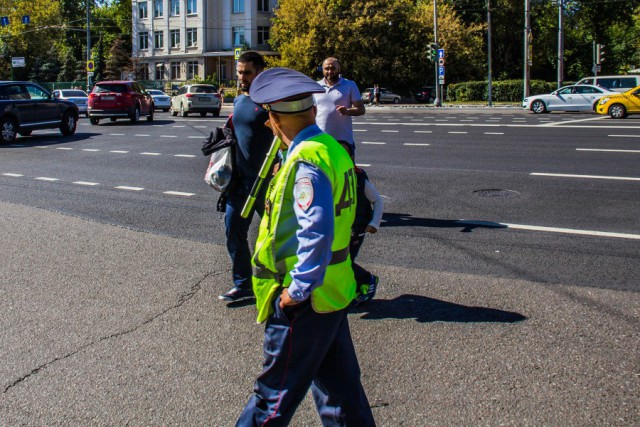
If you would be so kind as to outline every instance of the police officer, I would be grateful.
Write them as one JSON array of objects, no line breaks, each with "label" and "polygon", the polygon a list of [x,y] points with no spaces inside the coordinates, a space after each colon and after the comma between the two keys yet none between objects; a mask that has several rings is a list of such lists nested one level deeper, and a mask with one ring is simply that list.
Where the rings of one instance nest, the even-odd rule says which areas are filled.
[{"label": "police officer", "polygon": [[238,426],[287,426],[310,386],[323,425],[374,426],[375,422],[360,379],[360,370],[350,334],[346,310],[355,295],[356,285],[349,255],[350,234],[356,207],[354,166],[346,151],[329,135],[321,131],[315,122],[316,110],[312,94],[323,90],[318,84],[304,74],[285,68],[271,68],[257,76],[250,89],[251,98],[270,112],[268,125],[281,142],[283,163],[271,182],[267,193],[265,213],[261,223],[253,261],[253,283],[259,322],[266,321],[263,371],[256,381],[253,394],[238,421]]}]

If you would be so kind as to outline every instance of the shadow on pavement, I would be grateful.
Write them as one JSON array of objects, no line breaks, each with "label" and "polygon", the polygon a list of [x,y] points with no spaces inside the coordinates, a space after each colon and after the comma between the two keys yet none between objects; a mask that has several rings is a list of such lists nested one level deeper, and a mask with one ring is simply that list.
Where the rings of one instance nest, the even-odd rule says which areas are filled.
[{"label": "shadow on pavement", "polygon": [[363,314],[362,319],[377,320],[390,318],[399,319],[414,319],[420,323],[433,322],[484,323],[516,323],[527,319],[526,317],[518,313],[489,308],[466,306],[417,295],[405,294],[391,300],[375,299],[362,308],[354,308],[351,312]]},{"label": "shadow on pavement", "polygon": [[477,228],[488,228],[492,229],[499,228],[508,228],[504,225],[496,222],[473,220],[450,220],[414,217],[408,214],[396,213],[384,213],[381,227],[406,227],[410,226],[417,227],[446,228],[461,228],[460,232],[470,232]]}]

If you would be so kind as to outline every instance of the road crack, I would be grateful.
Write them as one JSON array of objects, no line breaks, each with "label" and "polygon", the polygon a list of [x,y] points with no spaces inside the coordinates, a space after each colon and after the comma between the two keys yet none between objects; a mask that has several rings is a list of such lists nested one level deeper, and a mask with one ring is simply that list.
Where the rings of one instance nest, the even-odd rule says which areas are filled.
[{"label": "road crack", "polygon": [[186,292],[180,295],[176,303],[166,308],[160,312],[150,317],[138,324],[128,329],[111,334],[100,338],[80,347],[69,353],[51,360],[33,369],[28,373],[17,379],[4,388],[3,394],[7,393],[14,387],[24,382],[31,377],[46,369],[57,362],[62,361],[82,352],[91,347],[102,343],[108,340],[121,337],[130,334],[151,323],[168,313],[179,308],[194,297],[202,288],[202,283],[210,277],[217,276],[223,272],[209,272],[201,278]]}]

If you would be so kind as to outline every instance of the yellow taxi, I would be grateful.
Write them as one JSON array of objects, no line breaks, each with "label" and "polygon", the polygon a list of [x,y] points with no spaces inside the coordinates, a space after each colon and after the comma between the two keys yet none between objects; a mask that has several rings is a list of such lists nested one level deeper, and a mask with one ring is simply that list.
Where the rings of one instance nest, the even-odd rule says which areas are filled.
[{"label": "yellow taxi", "polygon": [[615,95],[608,95],[601,98],[598,102],[596,108],[596,113],[604,115],[608,115],[612,118],[617,119],[623,118],[632,113],[640,113],[640,85],[628,91]]}]

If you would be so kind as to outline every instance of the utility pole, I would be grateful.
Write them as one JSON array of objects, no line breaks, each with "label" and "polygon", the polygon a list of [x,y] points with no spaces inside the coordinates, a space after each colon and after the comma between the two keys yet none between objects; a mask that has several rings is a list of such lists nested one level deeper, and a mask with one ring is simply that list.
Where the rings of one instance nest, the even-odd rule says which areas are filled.
[{"label": "utility pole", "polygon": [[561,87],[563,81],[564,65],[564,58],[563,60],[564,53],[563,30],[563,0],[558,0],[558,48],[557,71],[557,88]]},{"label": "utility pole", "polygon": [[[436,59],[435,64],[435,81],[436,95],[436,99],[433,104],[438,107],[442,105],[441,98],[441,90],[439,82],[438,67],[438,62]],[[437,0],[434,0],[433,4],[434,8],[434,42],[437,46],[438,44],[437,19]]]},{"label": "utility pole", "polygon": [[525,17],[524,40],[524,97],[528,97],[530,93],[530,39],[531,35],[530,20],[530,0],[525,0]]},{"label": "utility pole", "polygon": [[[87,44],[86,61],[85,68],[88,63],[91,59],[91,48],[90,25],[90,0],[86,0],[86,22]],[[91,87],[91,77],[87,72],[87,92],[89,92]]]},{"label": "utility pole", "polygon": [[488,106],[492,107],[492,55],[491,32],[492,32],[491,27],[491,11],[490,0],[487,0],[487,24],[488,34],[487,38],[488,50]]}]

